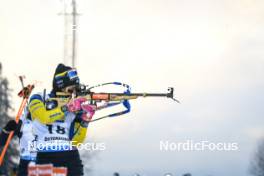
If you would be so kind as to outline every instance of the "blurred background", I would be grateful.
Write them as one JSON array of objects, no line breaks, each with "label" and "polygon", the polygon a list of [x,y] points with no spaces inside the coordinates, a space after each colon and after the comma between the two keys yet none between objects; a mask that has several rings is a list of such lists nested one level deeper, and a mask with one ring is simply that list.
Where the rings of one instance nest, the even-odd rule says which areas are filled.
[{"label": "blurred background", "polygon": [[[263,119],[264,109],[263,79],[264,71],[264,1],[258,0],[149,0],[77,0],[77,6],[78,12],[77,25],[76,67],[83,83],[90,85],[112,81],[122,81],[132,86],[132,92],[166,92],[168,86],[175,87],[175,94],[182,104],[177,104],[167,99],[152,98],[132,100],[132,112],[127,115],[90,124],[87,141],[104,142],[107,150],[93,153],[84,152],[83,159],[89,173],[88,175],[101,176],[112,175],[115,171],[122,175],[132,175],[136,173],[147,176],[159,176],[169,172],[177,176],[188,172],[196,176],[250,176],[250,167],[259,142],[264,136]],[[2,65],[2,76],[6,77],[12,90],[10,97],[13,110],[8,113],[14,117],[21,101],[16,94],[20,89],[18,75],[25,75],[28,83],[37,82],[36,92],[43,91],[44,88],[51,89],[54,71],[58,63],[64,62],[64,16],[60,14],[63,10],[62,2],[58,0],[26,0],[22,1],[14,0],[0,0],[0,61]],[[185,142],[185,140],[219,142],[238,142],[238,151],[160,151],[160,141]]]}]

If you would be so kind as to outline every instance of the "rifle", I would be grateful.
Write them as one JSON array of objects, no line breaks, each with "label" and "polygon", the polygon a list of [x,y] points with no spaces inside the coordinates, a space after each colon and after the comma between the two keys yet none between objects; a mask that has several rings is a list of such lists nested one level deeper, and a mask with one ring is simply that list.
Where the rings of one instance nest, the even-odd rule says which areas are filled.
[{"label": "rifle", "polygon": [[[76,87],[76,91],[71,94],[70,93],[66,94],[61,92],[57,92],[58,97],[54,98],[50,98],[46,101],[56,101],[56,102],[60,108],[61,107],[64,111],[66,107],[65,105],[73,98],[81,97],[86,98],[89,102],[90,100],[90,104],[97,104],[95,103],[104,101],[108,103],[106,106],[101,107],[97,107],[96,111],[97,110],[104,109],[102,108],[114,106],[122,103],[127,110],[116,113],[110,114],[90,121],[95,121],[108,117],[112,117],[122,115],[126,113],[130,112],[130,105],[128,101],[129,100],[138,99],[136,98],[143,97],[164,97],[169,98],[179,103],[180,103],[179,100],[175,99],[174,96],[174,89],[173,87],[169,87],[167,93],[131,93],[131,89],[129,85],[118,82],[109,82],[111,83],[106,83],[97,85],[95,86],[89,87],[85,85],[81,85]],[[97,93],[90,90],[94,89],[94,88],[103,86],[111,84],[121,86],[126,88],[126,90],[122,93]]]}]

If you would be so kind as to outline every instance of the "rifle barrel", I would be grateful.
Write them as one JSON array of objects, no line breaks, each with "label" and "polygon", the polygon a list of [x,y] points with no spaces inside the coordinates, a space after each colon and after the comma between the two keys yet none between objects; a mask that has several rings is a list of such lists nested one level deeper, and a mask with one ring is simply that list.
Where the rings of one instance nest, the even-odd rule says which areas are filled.
[{"label": "rifle barrel", "polygon": [[131,96],[144,96],[142,97],[148,96],[159,97],[163,97],[163,96],[167,97],[169,95],[166,93],[132,93],[128,94],[120,93],[93,93],[93,95],[111,95],[124,96],[122,95]]},{"label": "rifle barrel", "polygon": [[128,95],[135,96],[141,96],[145,97],[149,96],[156,97],[165,97],[163,96],[167,97],[167,93],[132,93]]}]

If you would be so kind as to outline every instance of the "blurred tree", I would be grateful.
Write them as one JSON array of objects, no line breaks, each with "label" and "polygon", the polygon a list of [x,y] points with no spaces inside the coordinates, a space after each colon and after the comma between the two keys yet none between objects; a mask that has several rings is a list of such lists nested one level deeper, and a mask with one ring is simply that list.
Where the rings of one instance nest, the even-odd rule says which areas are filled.
[{"label": "blurred tree", "polygon": [[182,176],[191,176],[191,174],[189,173],[187,173]]},{"label": "blurred tree", "polygon": [[264,176],[264,139],[262,139],[259,144],[257,150],[257,151],[251,164],[250,173],[255,176]]},{"label": "blurred tree", "polygon": [[[5,125],[11,118],[9,115],[9,111],[12,110],[9,97],[10,97],[10,92],[8,80],[4,77],[2,75],[2,65],[0,62],[0,126],[2,129]],[[10,174],[9,172],[13,170],[13,168],[17,166],[18,161],[19,157],[19,149],[18,141],[12,140],[10,145],[9,146],[5,156],[4,161],[1,167],[0,168],[0,175],[7,175],[9,176]]]}]

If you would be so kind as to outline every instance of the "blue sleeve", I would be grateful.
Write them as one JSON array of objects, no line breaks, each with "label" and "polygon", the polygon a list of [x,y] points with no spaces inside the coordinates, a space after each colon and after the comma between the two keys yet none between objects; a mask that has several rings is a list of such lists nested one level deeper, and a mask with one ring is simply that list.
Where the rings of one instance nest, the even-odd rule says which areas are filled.
[{"label": "blue sleeve", "polygon": [[38,94],[35,94],[30,97],[30,101],[29,102],[33,101],[31,100],[37,100],[35,99],[42,101],[43,103],[43,99],[42,96]]}]

